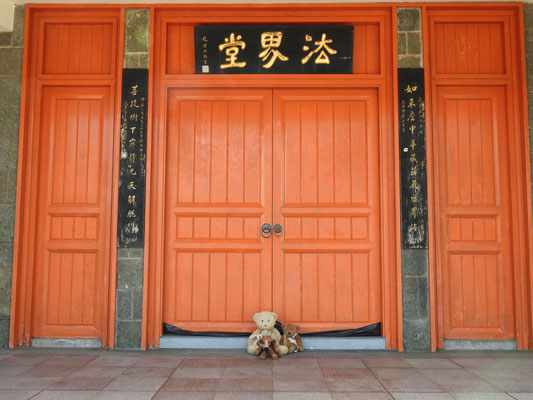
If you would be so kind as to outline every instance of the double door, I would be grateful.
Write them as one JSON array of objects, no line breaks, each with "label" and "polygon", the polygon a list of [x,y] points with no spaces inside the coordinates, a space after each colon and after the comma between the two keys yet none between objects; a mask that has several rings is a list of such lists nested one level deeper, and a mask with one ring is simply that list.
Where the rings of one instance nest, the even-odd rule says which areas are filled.
[{"label": "double door", "polygon": [[[253,327],[252,316],[256,311],[275,310],[280,321],[300,324],[303,331],[355,328],[381,321],[380,186],[378,90],[372,89],[299,90],[213,89],[176,89],[167,91],[165,131],[165,214],[164,221],[163,322],[185,329],[199,331],[248,331]],[[263,224],[278,225],[282,232],[263,232]]]}]

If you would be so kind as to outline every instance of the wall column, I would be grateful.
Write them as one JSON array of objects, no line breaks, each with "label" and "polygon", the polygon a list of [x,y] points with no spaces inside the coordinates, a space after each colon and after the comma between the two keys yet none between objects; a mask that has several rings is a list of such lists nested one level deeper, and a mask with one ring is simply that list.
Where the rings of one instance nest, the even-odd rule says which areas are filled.
[{"label": "wall column", "polygon": [[[402,299],[403,321],[403,343],[405,351],[427,351],[431,350],[430,341],[429,296],[428,263],[428,251],[427,246],[404,246],[404,240],[402,240]],[[423,69],[421,20],[421,8],[397,8],[397,38],[398,68]],[[401,181],[402,202],[408,195],[407,182]],[[427,197],[423,196],[422,208],[427,209]],[[425,160],[419,158],[418,163],[425,169]],[[426,182],[419,182],[423,189],[427,186]],[[427,227],[427,212],[424,217],[425,227]],[[408,223],[402,215],[402,225]],[[425,170],[422,175],[426,180]],[[419,147],[425,143],[418,143]]]},{"label": "wall column", "polygon": [[[117,289],[115,347],[119,349],[141,349],[142,326],[143,280],[144,249],[140,247],[119,247],[117,265]],[[149,60],[148,56],[149,46],[149,31],[150,9],[125,9],[125,29],[124,68],[133,69],[148,69]],[[119,203],[119,209],[128,205]]]}]

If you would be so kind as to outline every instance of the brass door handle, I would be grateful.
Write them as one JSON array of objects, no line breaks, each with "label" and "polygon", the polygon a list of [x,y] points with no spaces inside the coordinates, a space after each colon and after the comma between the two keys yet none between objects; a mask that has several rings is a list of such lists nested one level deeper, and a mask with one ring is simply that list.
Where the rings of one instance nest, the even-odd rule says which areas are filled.
[{"label": "brass door handle", "polygon": [[273,230],[275,235],[277,236],[281,236],[282,230],[283,229],[281,225],[280,224],[276,224],[275,226],[274,224]]}]

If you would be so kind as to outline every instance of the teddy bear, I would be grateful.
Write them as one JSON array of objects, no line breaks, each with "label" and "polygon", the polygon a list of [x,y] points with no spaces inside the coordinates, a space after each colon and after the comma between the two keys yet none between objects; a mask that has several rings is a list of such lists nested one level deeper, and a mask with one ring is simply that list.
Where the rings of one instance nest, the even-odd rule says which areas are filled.
[{"label": "teddy bear", "polygon": [[258,344],[259,348],[256,350],[256,354],[259,355],[260,360],[261,359],[266,359],[268,352],[274,360],[280,358],[274,349],[275,344],[275,340],[269,336],[263,336],[259,339]]},{"label": "teddy bear", "polygon": [[277,313],[267,311],[263,311],[258,313],[254,314],[253,319],[256,324],[257,328],[249,337],[248,341],[247,352],[250,354],[256,354],[256,352],[259,347],[258,343],[261,337],[270,336],[274,341],[274,349],[278,355],[284,355],[288,353],[288,348],[281,344],[281,336],[278,330],[274,327],[277,319]]},{"label": "teddy bear", "polygon": [[282,329],[283,333],[281,341],[281,344],[287,346],[289,353],[298,352],[298,351],[302,352],[304,350],[301,338],[298,332],[301,326],[294,324],[284,323],[286,324],[282,324]]}]

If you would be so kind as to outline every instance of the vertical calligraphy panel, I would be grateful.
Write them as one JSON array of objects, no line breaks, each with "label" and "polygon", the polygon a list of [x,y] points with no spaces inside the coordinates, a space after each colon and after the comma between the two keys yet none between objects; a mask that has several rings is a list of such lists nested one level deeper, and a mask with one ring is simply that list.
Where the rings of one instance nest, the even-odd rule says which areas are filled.
[{"label": "vertical calligraphy panel", "polygon": [[148,71],[144,69],[123,69],[120,153],[119,203],[118,216],[118,246],[128,248],[143,247],[144,235],[144,208],[145,186],[146,130],[146,119],[148,84]]},{"label": "vertical calligraphy panel", "polygon": [[424,84],[424,70],[420,68],[398,68],[399,103],[399,123],[400,133],[399,137],[400,151],[401,195],[402,243],[403,249],[428,248],[428,238],[427,225],[428,221],[427,208],[427,183],[425,137],[425,107]]}]

